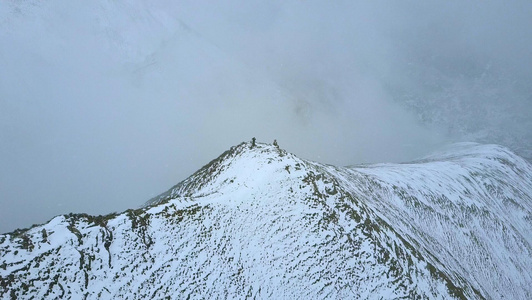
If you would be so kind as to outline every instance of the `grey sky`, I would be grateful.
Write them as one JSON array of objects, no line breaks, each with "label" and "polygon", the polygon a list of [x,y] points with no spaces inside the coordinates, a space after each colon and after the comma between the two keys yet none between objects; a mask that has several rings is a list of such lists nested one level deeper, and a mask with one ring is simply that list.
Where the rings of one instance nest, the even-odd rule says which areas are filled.
[{"label": "grey sky", "polygon": [[532,4],[527,1],[371,1],[222,1],[99,1],[7,1],[0,2],[0,233],[43,222],[60,213],[78,212],[101,214],[133,208],[181,180],[231,146],[254,136],[260,141],[271,142],[276,138],[282,147],[302,157],[339,165],[369,162],[410,160],[449,141],[466,140],[500,143],[531,159],[532,67]]}]

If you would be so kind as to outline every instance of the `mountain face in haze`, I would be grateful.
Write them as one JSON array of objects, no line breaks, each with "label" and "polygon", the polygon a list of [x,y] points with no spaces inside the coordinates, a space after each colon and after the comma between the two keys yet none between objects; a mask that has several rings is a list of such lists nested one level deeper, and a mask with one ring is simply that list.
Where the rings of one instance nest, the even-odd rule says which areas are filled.
[{"label": "mountain face in haze", "polygon": [[100,298],[138,299],[143,298],[232,298],[304,299],[343,298],[377,299],[404,298],[531,299],[532,292],[532,165],[502,147],[493,145],[461,144],[413,163],[365,165],[341,168],[301,159],[273,145],[243,143],[230,149],[185,180],[159,196],[152,199],[143,208],[105,216],[78,214],[59,216],[44,225],[0,235],[0,295],[1,299]]}]

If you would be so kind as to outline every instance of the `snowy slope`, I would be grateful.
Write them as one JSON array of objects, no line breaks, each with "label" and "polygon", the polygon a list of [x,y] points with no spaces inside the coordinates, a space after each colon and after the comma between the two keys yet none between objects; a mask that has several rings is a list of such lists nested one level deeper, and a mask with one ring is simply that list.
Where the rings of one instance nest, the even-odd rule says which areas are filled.
[{"label": "snowy slope", "polygon": [[499,298],[526,299],[532,296],[532,279],[528,271],[532,269],[532,165],[503,148],[491,145],[463,144],[410,164],[385,164],[340,168],[304,160],[272,145],[243,143],[230,149],[184,181],[147,203],[144,208],[106,216],[70,215],[57,217],[46,224],[0,236],[0,297],[8,299],[13,295],[37,299],[62,297],[115,298],[236,298],[301,299],[348,298],[376,299],[385,298]]}]

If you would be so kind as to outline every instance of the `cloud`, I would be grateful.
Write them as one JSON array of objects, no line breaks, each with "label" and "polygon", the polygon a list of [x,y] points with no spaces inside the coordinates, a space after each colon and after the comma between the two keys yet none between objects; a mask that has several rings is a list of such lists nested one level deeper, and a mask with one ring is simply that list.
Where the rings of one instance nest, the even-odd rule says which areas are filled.
[{"label": "cloud", "polygon": [[74,212],[101,214],[135,207],[184,178],[231,146],[254,136],[265,142],[279,141],[280,146],[302,157],[339,165],[367,162],[404,161],[415,158],[451,139],[480,136],[480,128],[495,128],[485,117],[506,108],[497,128],[506,128],[497,136],[490,131],[492,142],[528,139],[527,132],[513,122],[524,119],[530,109],[530,90],[524,82],[530,77],[530,37],[524,33],[529,26],[530,5],[519,2],[506,6],[495,2],[469,3],[409,2],[400,4],[386,1],[367,3],[347,1],[267,1],[131,1],[127,3],[102,1],[71,1],[67,4],[55,1],[9,1],[0,10],[0,91],[0,200],[2,204],[0,232],[45,221],[55,214]]}]

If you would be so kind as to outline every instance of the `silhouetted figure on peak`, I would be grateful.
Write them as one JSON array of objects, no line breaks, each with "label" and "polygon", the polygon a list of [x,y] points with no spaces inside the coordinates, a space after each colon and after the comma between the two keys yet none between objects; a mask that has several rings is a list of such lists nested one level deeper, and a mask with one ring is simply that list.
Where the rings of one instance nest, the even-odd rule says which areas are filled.
[{"label": "silhouetted figure on peak", "polygon": [[252,149],[252,148],[256,146],[256,139],[254,136],[252,139],[252,143],[250,148]]},{"label": "silhouetted figure on peak", "polygon": [[276,139],[274,139],[273,144],[275,147],[279,148],[279,146]]}]

